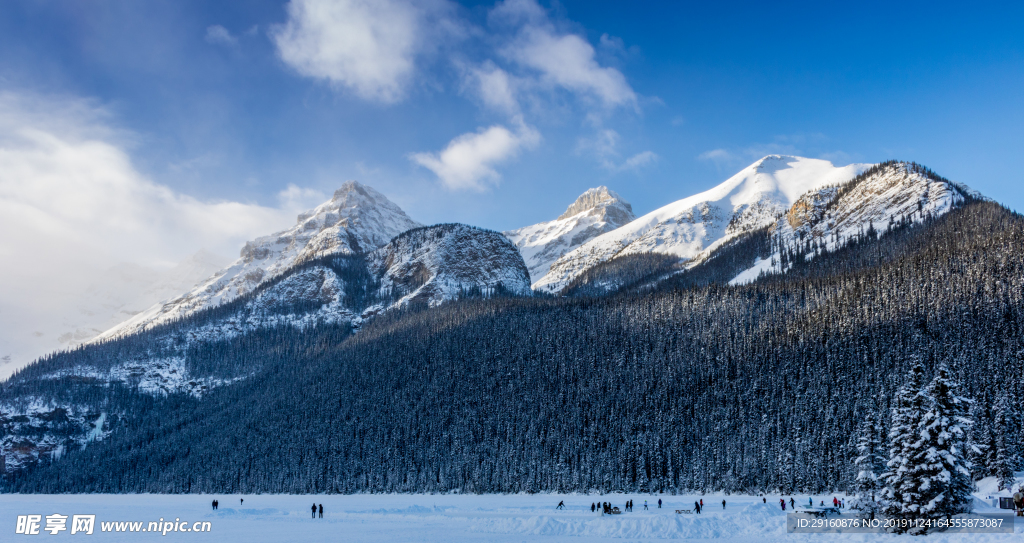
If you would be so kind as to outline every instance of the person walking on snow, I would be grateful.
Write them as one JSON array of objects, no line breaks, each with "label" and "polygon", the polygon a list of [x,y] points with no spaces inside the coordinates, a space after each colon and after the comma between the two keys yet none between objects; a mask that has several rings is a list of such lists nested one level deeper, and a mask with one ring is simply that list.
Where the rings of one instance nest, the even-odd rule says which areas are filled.
[{"label": "person walking on snow", "polygon": [[592,513],[596,511],[596,507],[595,503],[592,502],[591,509]]},{"label": "person walking on snow", "polygon": [[662,501],[660,498],[658,501],[658,508],[662,508]]},{"label": "person walking on snow", "polygon": [[556,508],[560,510],[565,508],[564,501],[560,501]]},{"label": "person walking on snow", "polygon": [[701,507],[699,503],[695,501],[695,505],[694,509],[696,513],[696,514],[700,514],[701,510]]},{"label": "person walking on snow", "polygon": [[784,512],[786,508],[786,503],[784,499],[780,499],[781,508]]},{"label": "person walking on snow", "polygon": [[645,500],[644,505],[644,510],[648,510],[648,505],[647,500]]},{"label": "person walking on snow", "polygon": [[795,511],[795,502],[794,498],[791,497],[790,502],[791,509],[794,509]]},{"label": "person walking on snow", "polygon": [[726,501],[724,498],[722,502],[723,508],[724,511],[726,508]]},{"label": "person walking on snow", "polygon": [[323,507],[322,502],[319,506],[319,518],[323,518]]},{"label": "person walking on snow", "polygon": [[315,503],[311,506],[312,518],[316,519],[316,512],[317,508]]}]

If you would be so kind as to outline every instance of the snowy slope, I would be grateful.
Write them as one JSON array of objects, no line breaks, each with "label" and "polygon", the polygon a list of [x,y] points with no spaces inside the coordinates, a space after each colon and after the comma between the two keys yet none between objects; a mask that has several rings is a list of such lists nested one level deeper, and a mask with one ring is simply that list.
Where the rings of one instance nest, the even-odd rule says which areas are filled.
[{"label": "snowy slope", "polygon": [[[498,286],[514,294],[530,294],[528,273],[521,257],[511,243],[499,233],[460,224],[446,224],[414,229],[398,236],[388,244],[370,253],[343,258],[322,258],[289,270],[258,288],[234,312],[187,330],[174,339],[190,344],[199,341],[225,340],[260,328],[349,323],[356,327],[375,314],[417,302],[433,306],[455,299],[467,292],[493,293]],[[187,383],[190,379],[184,371],[166,381]],[[370,296],[360,297],[355,294],[368,291]]]},{"label": "snowy slope", "polygon": [[596,237],[626,224],[635,219],[631,205],[605,186],[601,186],[586,191],[555,220],[515,229],[504,233],[519,249],[530,271],[531,280],[536,282],[547,274],[552,264],[565,254]]},{"label": "snowy slope", "polygon": [[711,190],[680,200],[649,213],[617,229],[597,237],[563,256],[553,263],[548,274],[535,281],[534,288],[555,292],[559,291],[587,269],[619,256],[649,252],[677,256],[683,261],[692,261],[706,254],[722,243],[739,235],[773,223],[779,215],[785,213],[800,196],[811,190],[849,181],[870,166],[861,163],[838,168],[829,161],[796,157],[772,155],[759,160]]},{"label": "snowy slope", "polygon": [[512,294],[527,295],[531,293],[528,271],[517,249],[500,233],[460,224],[445,224],[415,229],[398,236],[388,244],[370,253],[321,257],[295,266],[213,313],[196,315],[194,324],[156,334],[144,355],[119,359],[111,365],[64,368],[49,374],[45,378],[72,376],[102,382],[124,382],[153,394],[181,392],[200,396],[208,390],[246,377],[259,368],[254,366],[237,373],[216,377],[196,375],[189,367],[188,348],[198,343],[228,340],[257,330],[282,326],[307,327],[329,324],[349,324],[356,328],[378,313],[417,303],[435,306],[466,294],[494,294],[498,288]]},{"label": "snowy slope", "polygon": [[[870,228],[882,235],[901,222],[918,222],[944,214],[968,198],[982,198],[979,194],[964,186],[926,173],[923,168],[906,163],[896,162],[882,164],[871,169],[858,178],[840,186],[831,186],[809,191],[803,195],[777,220],[772,229],[773,245],[811,258],[816,251],[837,249],[854,237],[864,235]],[[783,271],[781,255],[777,252],[771,259],[761,261],[732,280],[731,284],[743,284],[757,279],[761,273],[776,273]]]},{"label": "snowy slope", "polygon": [[317,257],[332,254],[351,254],[371,251],[389,242],[394,236],[421,225],[412,220],[395,204],[374,189],[354,181],[347,181],[335,193],[330,201],[300,215],[295,226],[288,230],[247,242],[241,251],[240,257],[234,264],[197,285],[188,293],[165,304],[156,305],[100,335],[97,339],[117,337],[153,327],[158,324],[193,314],[202,309],[221,305],[249,292],[265,281],[277,276],[297,263]]}]

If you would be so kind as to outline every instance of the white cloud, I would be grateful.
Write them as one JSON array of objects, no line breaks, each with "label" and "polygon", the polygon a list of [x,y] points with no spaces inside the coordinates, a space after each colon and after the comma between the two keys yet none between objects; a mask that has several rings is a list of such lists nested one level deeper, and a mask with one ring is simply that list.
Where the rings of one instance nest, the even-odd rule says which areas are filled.
[{"label": "white cloud", "polygon": [[238,41],[226,28],[220,25],[212,25],[207,28],[205,38],[208,43],[219,45],[225,45],[232,46],[237,45]]},{"label": "white cloud", "polygon": [[[518,25],[519,29],[515,38],[501,49],[502,56],[526,68],[539,72],[542,81],[551,86],[559,87],[574,93],[596,99],[605,107],[627,106],[637,109],[637,96],[620,71],[614,68],[602,66],[597,62],[595,48],[585,39],[578,35],[559,31],[550,20],[544,10],[533,0],[508,0],[493,8],[490,19],[497,24]],[[602,37],[602,43],[613,43],[612,38]]]},{"label": "white cloud", "polygon": [[221,255],[236,257],[243,241],[292,225],[301,205],[307,204],[312,192],[291,186],[280,194],[280,208],[230,201],[202,201],[154,182],[138,171],[125,148],[131,144],[131,136],[109,125],[109,114],[91,102],[72,98],[51,98],[0,92],[0,285],[0,357],[12,353],[33,357],[57,346],[55,337],[34,338],[35,331],[52,331],[53,323],[82,317],[79,303],[90,286],[112,280],[105,271],[122,262],[163,269],[204,248]]},{"label": "white cloud", "polygon": [[453,190],[484,190],[488,183],[495,183],[501,178],[493,166],[507,161],[517,156],[521,149],[534,147],[540,142],[540,134],[517,118],[516,133],[501,125],[496,125],[456,137],[439,153],[416,153],[410,156],[411,160],[435,173],[445,186]]},{"label": "white cloud", "polygon": [[611,172],[616,173],[631,170],[637,170],[649,165],[657,160],[658,155],[648,150],[634,154],[621,163],[616,161],[619,156],[618,145],[621,138],[615,130],[609,129],[598,130],[598,132],[593,139],[581,139],[577,146],[577,152],[584,152],[588,151],[594,154],[599,164],[605,169]]},{"label": "white cloud", "polygon": [[401,0],[292,0],[286,7],[288,19],[284,25],[275,28],[271,34],[282,60],[302,75],[327,80],[335,85],[349,89],[361,98],[388,103],[402,99],[414,70],[414,62],[422,35],[423,12],[411,4]]},{"label": "white cloud", "polygon": [[719,148],[704,152],[698,155],[698,159],[719,163],[730,162],[736,160],[732,153],[724,149]]},{"label": "white cloud", "polygon": [[635,170],[651,164],[657,160],[658,156],[652,151],[643,151],[628,158],[619,168],[621,170]]},{"label": "white cloud", "polygon": [[486,61],[483,66],[471,69],[466,78],[468,83],[475,91],[485,105],[494,109],[513,116],[519,113],[519,106],[513,87],[513,79],[506,71],[498,67],[492,61]]},{"label": "white cloud", "polygon": [[277,196],[280,208],[284,210],[299,212],[305,211],[311,209],[328,200],[328,196],[321,191],[315,189],[299,187],[294,184],[288,184],[286,188],[280,192]]}]

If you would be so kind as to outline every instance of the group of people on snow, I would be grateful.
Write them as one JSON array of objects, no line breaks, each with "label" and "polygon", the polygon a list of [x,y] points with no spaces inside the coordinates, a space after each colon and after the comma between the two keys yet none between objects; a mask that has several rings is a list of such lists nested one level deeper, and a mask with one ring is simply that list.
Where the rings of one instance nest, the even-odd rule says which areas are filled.
[{"label": "group of people on snow", "polygon": [[[833,496],[833,507],[838,508],[845,508],[845,500]],[[780,502],[781,509],[785,512],[787,505],[787,501],[781,497]],[[791,509],[795,511],[795,499],[791,497],[789,501],[790,510]],[[813,498],[808,498],[808,508],[813,507]],[[820,502],[820,507],[825,507],[825,503],[823,499]],[[766,498],[763,498],[763,502],[766,502]],[[724,500],[723,501],[723,508],[725,507]]]},{"label": "group of people on snow", "polygon": [[[212,502],[212,506],[213,510],[218,510],[219,506],[219,500],[213,500]],[[244,504],[244,498],[240,498],[240,505]]]},{"label": "group of people on snow", "polygon": [[[314,503],[311,508],[312,514],[312,518],[317,518],[317,516],[318,508],[316,503]],[[322,502],[319,506],[319,517],[323,519],[323,507]]]}]

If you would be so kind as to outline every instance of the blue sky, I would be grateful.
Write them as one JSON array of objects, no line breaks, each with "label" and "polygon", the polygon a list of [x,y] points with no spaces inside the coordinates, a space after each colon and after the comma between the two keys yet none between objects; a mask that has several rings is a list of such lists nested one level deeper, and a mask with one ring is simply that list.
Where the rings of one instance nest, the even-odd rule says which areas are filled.
[{"label": "blue sky", "polygon": [[[26,138],[27,129],[41,130],[69,151],[99,144],[111,157],[59,166],[95,174],[68,192],[124,191],[117,204],[98,203],[92,218],[133,212],[134,238],[112,223],[98,226],[66,209],[34,210],[81,232],[96,227],[97,237],[114,239],[101,252],[146,262],[170,262],[205,244],[230,254],[246,237],[291,223],[295,211],[323,199],[345,180],[356,179],[378,188],[423,223],[458,221],[501,230],[553,219],[586,188],[605,184],[630,201],[639,214],[710,187],[766,153],[783,153],[826,158],[840,164],[898,159],[919,161],[1018,210],[1024,207],[1019,155],[1024,143],[1024,11],[1021,4],[684,2],[520,1],[455,4],[444,0],[359,2],[359,0],[230,1],[4,1],[0,11],[0,143],[21,176],[0,180],[0,200],[46,208],[48,191],[64,191],[59,178],[40,185],[31,198],[19,192],[65,155],[54,147],[37,160],[39,141]],[[226,225],[204,227],[176,222],[186,214],[194,224],[219,213]],[[156,236],[168,250],[140,249],[144,235]],[[81,197],[68,198],[67,209],[81,210]],[[124,178],[114,189],[104,178]]]}]

